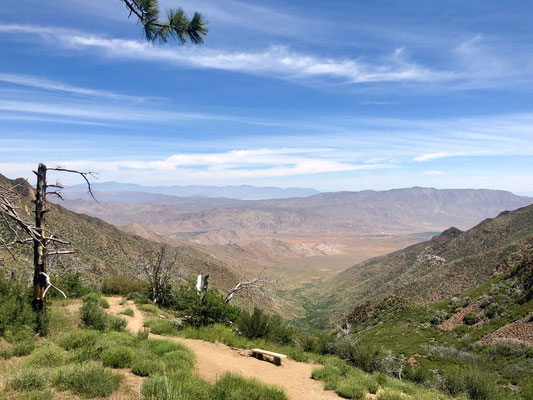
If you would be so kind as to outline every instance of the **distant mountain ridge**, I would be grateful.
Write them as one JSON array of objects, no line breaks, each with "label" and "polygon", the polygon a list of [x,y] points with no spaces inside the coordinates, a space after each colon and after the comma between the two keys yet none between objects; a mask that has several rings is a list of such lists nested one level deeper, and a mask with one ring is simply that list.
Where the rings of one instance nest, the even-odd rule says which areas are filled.
[{"label": "distant mountain ridge", "polygon": [[[115,182],[111,181],[93,184],[95,191],[100,192],[131,192],[156,194],[183,197],[189,197],[198,196],[214,198],[228,198],[246,200],[253,200],[283,198],[296,197],[304,197],[314,195],[321,192],[311,188],[301,188],[293,187],[289,188],[267,187],[258,187],[249,185],[231,186],[206,186],[198,185],[176,186],[145,186],[136,184]],[[74,185],[65,189],[66,193],[71,192],[84,191],[83,185]]]},{"label": "distant mountain ridge", "polygon": [[[99,191],[100,204],[74,198],[66,191],[64,206],[70,209],[102,218],[118,226],[123,226],[135,223],[157,233],[196,232],[225,232],[232,231],[249,233],[312,232],[320,233],[335,232],[355,232],[367,234],[393,233],[398,232],[407,233],[441,231],[452,225],[464,230],[470,228],[484,219],[493,217],[506,210],[513,210],[533,203],[533,198],[518,196],[506,191],[482,189],[443,189],[415,187],[382,191],[373,191],[321,193],[306,197],[260,200],[243,200],[223,198],[191,197],[186,198],[169,196],[162,198],[153,198],[151,193]],[[133,202],[134,197],[144,201]]]}]

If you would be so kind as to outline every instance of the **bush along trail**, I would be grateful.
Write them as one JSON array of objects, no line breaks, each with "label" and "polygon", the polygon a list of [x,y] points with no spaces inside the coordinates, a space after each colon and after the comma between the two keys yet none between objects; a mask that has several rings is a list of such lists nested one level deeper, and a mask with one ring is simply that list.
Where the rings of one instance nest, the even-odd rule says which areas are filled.
[{"label": "bush along trail", "polygon": [[[195,359],[195,370],[200,377],[209,382],[215,382],[226,373],[230,373],[248,378],[254,378],[268,384],[282,387],[290,399],[318,399],[341,399],[334,392],[325,390],[321,382],[312,379],[312,372],[319,367],[315,364],[304,363],[285,359],[283,365],[278,367],[271,363],[252,358],[247,350],[233,348],[221,343],[213,343],[200,340],[177,337],[166,337],[166,339],[184,345],[194,353]],[[146,312],[141,311],[132,301],[122,304],[119,297],[107,297],[110,307],[107,311],[113,315],[119,315],[129,308],[133,311],[133,316],[127,318],[127,330],[134,334],[140,331],[144,325]],[[150,334],[150,338],[162,338],[162,336]]]}]

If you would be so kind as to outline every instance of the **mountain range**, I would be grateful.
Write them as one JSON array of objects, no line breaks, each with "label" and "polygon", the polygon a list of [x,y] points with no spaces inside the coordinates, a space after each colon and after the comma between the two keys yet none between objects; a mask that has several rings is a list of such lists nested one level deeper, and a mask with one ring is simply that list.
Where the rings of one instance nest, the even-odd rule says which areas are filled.
[{"label": "mountain range", "polygon": [[[93,184],[95,191],[102,193],[107,192],[134,192],[138,195],[122,198],[125,200],[135,202],[139,201],[138,197],[139,193],[147,194],[185,197],[200,196],[204,197],[217,198],[221,197],[248,200],[296,197],[304,197],[320,193],[319,191],[309,188],[289,188],[267,187],[258,187],[249,185],[229,186],[203,186],[199,185],[177,186],[145,186],[136,184],[115,182],[103,182]],[[83,185],[74,185],[69,187],[65,188],[65,192],[75,193],[82,196],[81,198],[87,198],[86,191]],[[149,196],[144,195],[139,195],[144,199],[149,198]],[[153,196],[154,200],[160,196]],[[164,200],[164,196],[160,197]]]}]

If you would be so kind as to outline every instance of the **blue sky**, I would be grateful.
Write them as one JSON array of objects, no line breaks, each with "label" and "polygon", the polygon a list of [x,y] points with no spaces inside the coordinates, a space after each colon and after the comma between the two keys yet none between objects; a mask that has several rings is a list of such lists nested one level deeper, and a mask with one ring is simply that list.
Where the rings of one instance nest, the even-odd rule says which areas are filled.
[{"label": "blue sky", "polygon": [[[140,29],[119,0],[57,0],[49,2],[30,0],[4,0],[0,26],[0,172],[12,177],[29,176],[38,161],[100,172],[99,179],[155,185],[205,184],[210,185],[242,184],[313,187],[322,190],[384,189],[419,185],[443,188],[495,188],[533,194],[533,9],[528,1],[307,1],[245,1],[210,0],[160,1],[161,9],[180,5],[188,12],[201,11],[210,23],[205,46],[179,45],[173,42],[159,47],[143,42]],[[76,177],[62,176],[62,183],[75,183]]]}]

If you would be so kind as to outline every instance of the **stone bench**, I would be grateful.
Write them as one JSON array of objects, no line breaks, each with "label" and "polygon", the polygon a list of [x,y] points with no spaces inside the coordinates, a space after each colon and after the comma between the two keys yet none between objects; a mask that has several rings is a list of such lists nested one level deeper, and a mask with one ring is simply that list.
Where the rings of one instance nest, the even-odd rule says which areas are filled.
[{"label": "stone bench", "polygon": [[287,358],[287,356],[282,354],[277,353],[264,350],[260,349],[251,349],[252,355],[253,356],[261,360],[265,360],[265,355],[268,359],[272,359],[272,361],[275,365],[280,366],[282,363],[282,359]]}]

